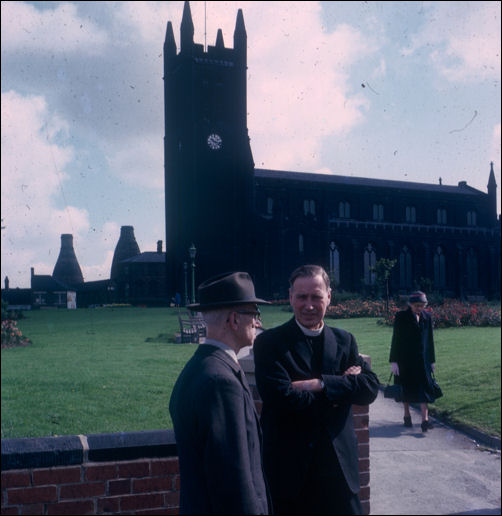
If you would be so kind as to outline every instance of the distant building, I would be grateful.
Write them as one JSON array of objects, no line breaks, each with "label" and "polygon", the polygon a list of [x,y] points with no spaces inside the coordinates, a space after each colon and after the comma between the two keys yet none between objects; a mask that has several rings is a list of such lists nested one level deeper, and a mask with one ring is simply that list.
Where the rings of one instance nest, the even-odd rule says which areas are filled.
[{"label": "distant building", "polygon": [[33,266],[31,270],[31,289],[11,289],[8,277],[5,278],[5,287],[2,291],[2,297],[8,304],[10,309],[68,308],[76,300],[77,307],[84,307],[117,303],[154,306],[169,304],[165,292],[165,254],[162,250],[162,241],[157,241],[157,252],[141,252],[135,239],[133,226],[123,226],[115,250],[109,279],[85,282],[73,246],[73,236],[69,234],[61,234],[61,246],[59,255],[52,275],[36,275]]},{"label": "distant building", "polygon": [[424,283],[444,296],[500,298],[500,221],[497,217],[497,187],[492,162],[488,175],[487,194],[460,180],[456,186],[424,183],[262,169],[255,169],[247,126],[247,37],[242,9],[237,14],[232,48],[226,48],[219,29],[214,47],[193,43],[194,31],[189,2],[185,2],[180,33],[180,49],[178,53],[172,25],[168,21],[164,46],[165,152],[165,195],[166,253],[159,240],[156,252],[141,252],[135,239],[133,226],[123,226],[115,250],[109,279],[85,283],[73,247],[73,235],[61,235],[61,250],[52,276],[35,276],[32,268],[32,294],[34,306],[64,306],[66,291],[76,290],[78,307],[95,304],[124,303],[152,305],[165,304],[178,297],[187,299],[192,269],[189,248],[194,244],[197,252],[194,266],[196,284],[216,274],[233,270],[249,270],[262,297],[283,299],[288,297],[288,276],[298,265],[309,263],[321,264],[329,272],[333,285],[341,291],[374,292],[376,277],[372,268],[380,257],[398,261],[390,279],[391,294],[406,293]]},{"label": "distant building", "polygon": [[141,253],[135,239],[133,226],[122,226],[120,238],[115,249],[112,265],[110,283],[114,298],[119,302],[149,305],[167,304],[165,276],[165,254],[162,250],[162,241],[157,241],[157,251]]},{"label": "distant building", "polygon": [[180,33],[180,49],[178,53],[171,22],[167,24],[164,53],[165,131],[165,174],[167,285],[169,298],[184,290],[184,265],[188,260],[188,249],[193,242],[197,250],[197,283],[222,271],[247,270],[253,275],[258,293],[271,298],[287,298],[288,275],[300,264],[315,263],[325,267],[337,288],[349,291],[372,291],[376,280],[372,267],[380,257],[398,260],[391,277],[392,294],[405,293],[423,281],[445,296],[500,296],[500,222],[497,218],[497,188],[492,164],[488,176],[488,193],[483,193],[461,181],[455,186],[374,179],[259,169],[255,169],[247,126],[247,37],[242,10],[238,10],[232,48],[226,48],[220,29],[214,46],[203,47],[193,41],[194,31],[189,2],[185,2]]}]

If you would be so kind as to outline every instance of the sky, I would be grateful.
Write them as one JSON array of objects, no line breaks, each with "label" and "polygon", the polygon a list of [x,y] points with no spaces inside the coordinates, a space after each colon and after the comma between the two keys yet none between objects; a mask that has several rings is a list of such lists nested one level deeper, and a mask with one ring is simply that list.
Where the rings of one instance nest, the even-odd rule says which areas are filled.
[{"label": "sky", "polygon": [[[221,27],[226,47],[232,47],[237,10],[242,7],[248,38],[248,125],[255,167],[430,183],[456,186],[461,180],[485,193],[492,161],[500,197],[501,181],[501,74],[501,2],[342,2],[190,2],[197,43],[215,45],[217,29]],[[74,248],[86,282],[108,278],[121,226],[132,225],[141,251],[155,251],[158,239],[165,242],[164,195],[163,45],[167,22],[172,21],[177,46],[184,2],[5,2],[1,2],[1,279],[8,275],[11,287],[29,288],[31,266],[37,274],[52,274],[60,250],[60,234],[73,233]]]}]

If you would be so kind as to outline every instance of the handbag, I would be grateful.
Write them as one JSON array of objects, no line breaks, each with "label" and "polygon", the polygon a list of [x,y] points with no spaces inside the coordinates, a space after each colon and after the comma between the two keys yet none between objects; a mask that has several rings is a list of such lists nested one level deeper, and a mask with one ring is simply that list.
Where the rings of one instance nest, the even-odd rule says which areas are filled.
[{"label": "handbag", "polygon": [[398,384],[390,384],[391,379],[394,373],[391,373],[387,384],[384,389],[384,398],[388,398],[393,399],[397,402],[401,402],[403,398],[402,386]]},{"label": "handbag", "polygon": [[439,398],[443,396],[442,390],[436,380],[433,372],[431,373],[432,381],[432,391],[434,399],[435,399]]}]

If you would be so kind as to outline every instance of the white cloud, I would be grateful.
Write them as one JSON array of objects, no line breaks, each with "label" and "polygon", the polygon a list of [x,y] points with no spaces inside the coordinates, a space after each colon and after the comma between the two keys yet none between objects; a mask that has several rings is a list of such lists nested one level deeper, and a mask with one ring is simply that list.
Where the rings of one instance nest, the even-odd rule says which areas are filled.
[{"label": "white cloud", "polygon": [[[182,15],[182,5],[177,2],[128,1],[124,2],[119,2],[115,15],[117,23],[123,28],[124,26],[129,27],[144,41],[162,50],[167,22],[170,20],[173,24],[173,28],[179,27]],[[191,7],[193,11],[193,1]],[[179,45],[179,38],[177,38],[178,43]]]},{"label": "white cloud", "polygon": [[12,91],[2,93],[2,108],[1,112],[2,122],[2,217],[9,233],[19,235],[27,225],[33,224],[40,226],[43,219],[50,216],[49,201],[53,195],[59,193],[66,177],[65,168],[73,159],[73,149],[55,144],[54,139],[65,131],[65,124],[56,116],[49,113],[44,99],[39,96],[24,97]]},{"label": "white cloud", "polygon": [[501,124],[499,123],[495,125],[493,130],[491,154],[491,160],[500,163],[501,159]]},{"label": "white cloud", "polygon": [[107,35],[88,19],[79,16],[76,5],[72,3],[58,3],[54,9],[41,10],[27,3],[7,1],[1,3],[1,13],[2,17],[1,30],[1,37],[2,51],[6,52],[15,51],[29,52],[38,54],[50,52],[55,54],[75,52],[93,54],[101,53],[107,42]]},{"label": "white cloud", "polygon": [[[249,116],[249,130],[255,159],[258,167],[300,170],[312,170],[322,165],[320,152],[324,137],[345,134],[364,120],[364,113],[369,107],[368,101],[362,96],[351,91],[349,77],[353,64],[358,60],[378,50],[366,40],[359,31],[346,24],[339,25],[331,34],[324,30],[319,2],[266,2],[252,8],[246,7],[245,21],[249,36],[248,61],[253,63],[248,82]],[[304,34],[312,35],[305,39]]]},{"label": "white cloud", "polygon": [[[2,185],[1,194],[2,229],[2,276],[8,275],[16,286],[29,286],[30,267],[35,267],[36,274],[51,274],[59,253],[61,233],[70,233],[74,235],[74,247],[82,267],[82,261],[78,250],[86,240],[89,229],[89,212],[85,209],[69,205],[59,208],[56,201],[64,199],[64,187],[74,155],[73,147],[54,142],[66,135],[67,123],[50,111],[44,98],[40,96],[23,96],[13,91],[2,93],[1,112],[2,129],[1,180]],[[111,242],[97,242],[92,252],[99,256],[101,249],[114,247]],[[114,230],[116,240],[118,233],[117,227],[107,224],[104,231]],[[107,263],[108,257],[104,256],[103,263]]]},{"label": "white cloud", "polygon": [[425,4],[428,14],[427,23],[422,31],[414,36],[410,48],[404,50],[406,54],[417,52],[422,49],[431,49],[430,54],[431,61],[440,74],[449,80],[457,82],[470,81],[477,81],[487,78],[498,78],[500,74],[500,49],[501,45],[500,18],[500,2],[429,2]]},{"label": "white cloud", "polygon": [[128,142],[124,139],[121,146],[116,148],[108,153],[108,162],[111,171],[118,177],[123,179],[132,186],[136,186],[157,189],[161,192],[164,186],[163,163],[164,161],[162,140],[159,134],[156,138],[153,137],[137,135],[133,140]]}]

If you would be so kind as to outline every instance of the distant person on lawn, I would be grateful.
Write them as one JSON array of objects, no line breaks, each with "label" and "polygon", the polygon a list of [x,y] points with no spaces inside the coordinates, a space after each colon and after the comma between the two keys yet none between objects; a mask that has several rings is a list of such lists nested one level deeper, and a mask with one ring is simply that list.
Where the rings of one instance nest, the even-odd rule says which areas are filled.
[{"label": "distant person on lawn", "polygon": [[189,305],[188,308],[202,312],[207,326],[207,339],[197,349],[182,371],[174,386],[169,407],[173,422],[179,456],[181,489],[180,514],[269,514],[271,510],[262,464],[262,436],[251,390],[237,359],[238,350],[253,344],[260,318],[258,304],[268,303],[256,297],[253,282],[246,272],[235,272],[214,277],[201,284],[198,289],[200,303]]},{"label": "distant person on lawn", "polygon": [[421,426],[422,432],[427,432],[432,426],[428,419],[428,404],[435,401],[432,385],[432,374],[435,369],[435,356],[432,321],[430,314],[424,310],[428,303],[426,295],[423,291],[415,291],[408,297],[408,309],[396,312],[389,360],[391,371],[395,376],[395,383],[400,384],[403,391],[404,419],[404,426],[412,427],[411,415],[409,408],[409,403],[420,403],[422,420]]}]

